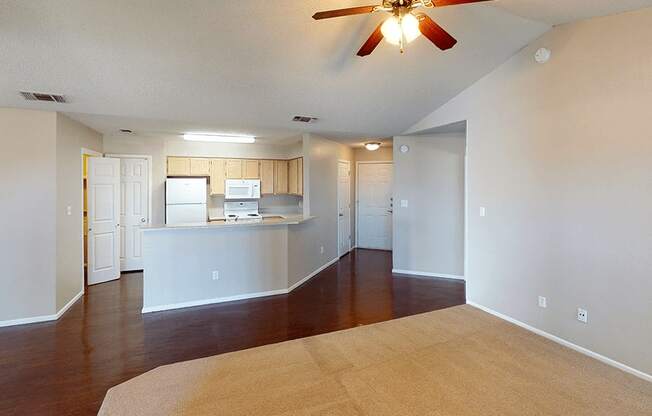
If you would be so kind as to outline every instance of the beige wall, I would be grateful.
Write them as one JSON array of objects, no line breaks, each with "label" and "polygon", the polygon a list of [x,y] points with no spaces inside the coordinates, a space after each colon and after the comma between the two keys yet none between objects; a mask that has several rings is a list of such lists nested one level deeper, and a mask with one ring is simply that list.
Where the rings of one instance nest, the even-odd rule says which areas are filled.
[{"label": "beige wall", "polygon": [[[652,98],[652,8],[557,27],[412,128],[411,133],[467,119],[469,221],[468,225],[468,299],[652,375],[652,365],[650,321],[652,317],[652,142],[649,123]],[[540,46],[552,49],[552,58],[545,66],[534,63],[533,55]],[[589,310],[588,326],[575,320],[578,306]],[[548,296],[548,309],[537,308],[538,295]],[[487,217],[479,217],[480,206],[487,207]]]},{"label": "beige wall", "polygon": [[356,161],[393,161],[393,149],[391,145],[386,147],[382,147],[375,151],[370,151],[365,148],[355,148],[354,152]]},{"label": "beige wall", "polygon": [[[337,257],[338,229],[337,184],[338,172],[337,163],[340,158],[350,157],[348,147],[330,140],[311,134],[306,134],[303,138],[305,175],[304,179],[306,186],[304,193],[304,212],[317,217],[316,219],[290,228],[288,234],[288,252],[293,253],[288,262],[288,269],[290,285],[295,283],[315,270]],[[319,250],[324,246],[324,254]]]},{"label": "beige wall", "polygon": [[[450,133],[425,136],[394,137],[394,146],[397,150],[394,167],[393,269],[424,274],[433,274],[442,277],[464,277],[464,267],[465,187],[464,183],[465,157],[465,133]],[[410,151],[404,154],[398,150],[402,144],[409,145]],[[408,208],[403,208],[400,204],[400,200],[408,200]]]},{"label": "beige wall", "polygon": [[0,155],[0,182],[2,186],[2,202],[0,206],[0,227],[2,234],[0,241],[0,262],[2,269],[0,276],[0,322],[54,314],[56,310],[55,300],[56,286],[56,192],[56,113],[0,108],[0,141],[2,148]]},{"label": "beige wall", "polygon": [[[57,114],[56,121],[56,176],[57,182],[56,227],[57,234],[56,247],[57,270],[56,291],[56,306],[58,311],[83,290],[83,275],[81,267],[82,261],[83,238],[81,225],[82,211],[81,192],[82,168],[81,149],[84,148],[98,152],[102,152],[102,135],[80,123],[61,114]],[[71,215],[67,215],[67,207],[71,208]]]}]

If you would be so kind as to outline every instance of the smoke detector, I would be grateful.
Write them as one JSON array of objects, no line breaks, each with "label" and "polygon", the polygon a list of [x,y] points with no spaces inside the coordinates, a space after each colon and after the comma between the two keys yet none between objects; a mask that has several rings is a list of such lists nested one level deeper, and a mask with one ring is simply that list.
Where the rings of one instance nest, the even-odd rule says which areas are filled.
[{"label": "smoke detector", "polygon": [[55,102],[58,103],[66,103],[67,101],[66,97],[62,95],[49,93],[31,92],[20,91],[21,97],[22,95],[25,100],[32,101]]},{"label": "smoke detector", "polygon": [[293,119],[294,122],[308,123],[312,123],[318,120],[319,119],[315,117],[303,116],[295,116]]}]

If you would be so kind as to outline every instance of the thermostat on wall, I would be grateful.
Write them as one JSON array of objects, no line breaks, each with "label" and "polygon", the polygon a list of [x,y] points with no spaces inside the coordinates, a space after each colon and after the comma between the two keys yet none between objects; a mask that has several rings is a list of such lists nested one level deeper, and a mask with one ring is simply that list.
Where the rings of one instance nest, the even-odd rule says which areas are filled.
[{"label": "thermostat on wall", "polygon": [[404,144],[400,146],[400,152],[403,153],[408,153],[409,151],[409,146]]}]

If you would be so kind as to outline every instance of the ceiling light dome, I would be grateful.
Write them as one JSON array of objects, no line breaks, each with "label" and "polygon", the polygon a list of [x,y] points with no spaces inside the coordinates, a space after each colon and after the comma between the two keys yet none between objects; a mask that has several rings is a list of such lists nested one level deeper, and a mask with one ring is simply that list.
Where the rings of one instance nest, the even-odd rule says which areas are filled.
[{"label": "ceiling light dome", "polygon": [[385,39],[391,44],[398,45],[401,43],[401,38],[404,36],[406,42],[408,43],[413,41],[420,35],[418,19],[410,13],[408,13],[401,17],[393,16],[387,19],[383,24],[381,28],[381,31]]},{"label": "ceiling light dome", "polygon": [[381,146],[381,143],[377,142],[370,142],[365,144],[365,148],[370,151],[374,151],[378,150]]}]

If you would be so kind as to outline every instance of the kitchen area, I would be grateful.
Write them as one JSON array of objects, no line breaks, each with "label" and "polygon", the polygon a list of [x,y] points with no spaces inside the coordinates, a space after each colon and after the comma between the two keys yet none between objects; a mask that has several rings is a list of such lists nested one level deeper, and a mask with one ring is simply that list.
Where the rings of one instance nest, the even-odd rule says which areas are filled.
[{"label": "kitchen area", "polygon": [[144,279],[143,290],[143,313],[159,311],[288,293],[315,274],[299,277],[294,271],[297,260],[294,248],[301,245],[301,230],[308,228],[313,217],[309,216],[304,201],[304,184],[308,167],[302,155],[286,158],[242,158],[211,156],[206,157],[168,155],[166,159],[165,200],[165,224],[153,224],[142,227]]}]

